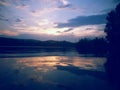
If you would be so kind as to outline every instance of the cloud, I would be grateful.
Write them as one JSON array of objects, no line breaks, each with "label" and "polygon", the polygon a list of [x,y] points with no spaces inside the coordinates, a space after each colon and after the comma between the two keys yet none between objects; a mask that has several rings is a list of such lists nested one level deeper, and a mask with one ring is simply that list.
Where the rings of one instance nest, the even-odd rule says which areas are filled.
[{"label": "cloud", "polygon": [[68,32],[74,29],[72,28],[70,28],[66,30],[63,32]]},{"label": "cloud", "polygon": [[56,7],[44,8],[43,9],[35,10],[31,11],[30,14],[34,16],[40,16],[51,13],[53,12],[62,10],[68,6],[58,6]]},{"label": "cloud", "polygon": [[62,3],[57,5],[58,10],[64,10],[67,9],[65,10],[70,11],[81,12],[82,8],[79,7],[74,5],[67,0],[57,0],[61,2]]},{"label": "cloud", "polygon": [[22,20],[18,18],[14,21],[17,22],[21,22]]},{"label": "cloud", "polygon": [[[58,33],[63,33],[68,32],[73,30],[73,28],[65,28],[65,30],[60,30],[56,32]],[[64,28],[63,27],[63,29],[64,29]]]},{"label": "cloud", "polygon": [[0,0],[0,4],[6,6],[10,6],[10,3],[4,0]]},{"label": "cloud", "polygon": [[61,5],[59,6],[53,7],[45,8],[37,10],[33,10],[29,13],[33,16],[40,16],[51,13],[58,11],[66,10],[67,11],[81,11],[81,9],[75,7],[75,8],[70,5]]},{"label": "cloud", "polygon": [[30,14],[34,16],[41,16],[45,14],[46,14],[59,10],[59,8],[53,7],[51,8],[46,8],[39,10],[33,10]]},{"label": "cloud", "polygon": [[102,10],[99,12],[104,13],[109,13],[112,9],[113,11],[113,8],[110,8]]},{"label": "cloud", "polygon": [[1,18],[0,16],[0,21],[9,21],[9,20],[5,18]]},{"label": "cloud", "polygon": [[104,14],[102,15],[98,15],[84,16],[79,16],[75,18],[69,20],[65,23],[58,23],[58,27],[57,25],[58,28],[69,27],[77,27],[87,25],[93,25],[102,24],[106,23],[106,19],[105,21],[106,15]]},{"label": "cloud", "polygon": [[0,35],[12,36],[16,36],[19,35],[17,32],[8,30],[0,30]]},{"label": "cloud", "polygon": [[73,42],[75,42],[81,38],[90,37],[90,38],[99,37],[104,37],[105,35],[104,28],[105,24],[100,24],[102,25],[91,25],[83,26],[72,28],[51,28],[44,30],[42,28],[38,27],[29,26],[29,29],[28,27],[23,29],[24,30],[21,30],[19,29],[13,32],[12,30],[4,30],[0,31],[0,35],[6,35],[17,38],[33,39],[42,40],[58,40],[60,41],[65,40]]},{"label": "cloud", "polygon": [[35,39],[44,41],[49,40],[53,40],[62,41],[66,40],[64,41],[77,42],[80,38],[91,37],[89,38],[100,37],[104,37],[105,35],[104,31],[95,30],[95,28],[97,27],[93,26],[93,29],[89,30],[85,30],[83,29],[82,31],[82,28],[86,28],[88,27],[83,27],[75,28],[77,29],[73,31],[76,31],[72,33],[71,34],[72,30],[70,32],[66,33],[63,32],[62,34],[62,32],[58,35],[49,34],[43,33],[38,33],[40,32],[36,33],[32,33],[34,32],[30,33],[28,30],[29,33],[20,33],[20,34],[16,36],[12,36],[16,38],[31,39]]},{"label": "cloud", "polygon": [[82,30],[80,34],[79,33],[79,37],[84,37],[82,38],[87,37],[104,37],[105,35],[104,31],[94,30]]},{"label": "cloud", "polygon": [[73,5],[69,4],[71,3],[67,1],[69,0],[61,0],[59,1],[63,4],[57,7],[60,8],[62,9],[63,8],[71,7]]},{"label": "cloud", "polygon": [[57,7],[61,9],[63,8],[66,8],[71,7],[71,4],[67,4],[69,5],[62,5]]},{"label": "cloud", "polygon": [[0,17],[4,17],[4,15],[0,15]]},{"label": "cloud", "polygon": [[[74,11],[78,10],[78,8],[73,6],[70,2],[67,1],[69,0],[45,0],[41,2],[44,2],[42,3],[46,5],[46,7],[40,6],[42,7],[40,7],[36,5],[37,7],[37,9],[32,9],[30,13],[31,15],[36,16],[40,16],[51,13],[58,11],[66,10],[67,11]],[[38,7],[39,7],[39,8],[38,9]],[[80,10],[80,9],[79,8],[79,10]]]},{"label": "cloud", "polygon": [[71,32],[73,32],[76,36],[81,38],[88,37],[104,37],[106,35],[104,31],[105,24],[101,24],[99,25],[90,25],[82,26],[74,28]]},{"label": "cloud", "polygon": [[64,5],[69,5],[70,3],[69,4],[68,0],[60,0],[63,4]]},{"label": "cloud", "polygon": [[17,5],[16,8],[19,9],[24,10],[28,10],[30,6],[29,5],[25,5],[23,4],[21,5]]},{"label": "cloud", "polygon": [[94,28],[89,28],[89,27],[84,30],[92,30]]}]

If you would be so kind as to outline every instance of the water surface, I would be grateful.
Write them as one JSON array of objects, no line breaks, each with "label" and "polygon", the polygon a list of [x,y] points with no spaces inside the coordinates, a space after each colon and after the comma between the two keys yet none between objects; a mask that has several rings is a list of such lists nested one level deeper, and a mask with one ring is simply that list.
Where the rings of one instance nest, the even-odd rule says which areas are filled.
[{"label": "water surface", "polygon": [[0,54],[0,90],[113,90],[108,81],[106,75],[104,68],[104,63],[106,62],[106,58],[104,57],[98,57],[87,55],[81,55],[75,50],[69,50],[61,51],[63,50],[51,51],[53,50],[49,51],[43,50],[42,51],[33,53],[8,53]]}]

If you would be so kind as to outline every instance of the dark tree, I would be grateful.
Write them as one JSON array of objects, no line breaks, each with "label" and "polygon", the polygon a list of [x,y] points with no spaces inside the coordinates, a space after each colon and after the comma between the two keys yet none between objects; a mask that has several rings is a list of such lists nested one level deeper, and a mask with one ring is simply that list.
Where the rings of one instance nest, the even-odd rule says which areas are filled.
[{"label": "dark tree", "polygon": [[116,10],[111,11],[108,15],[106,19],[107,19],[107,23],[106,26],[105,31],[107,34],[106,39],[107,37],[109,47],[108,50],[108,55],[107,60],[108,58],[106,65],[105,63],[106,70],[108,73],[110,79],[113,84],[119,88],[119,90],[120,90],[120,4],[118,4],[116,8],[114,9]]},{"label": "dark tree", "polygon": [[106,55],[107,48],[107,44],[105,39],[103,38],[95,38],[93,39],[86,38],[79,40],[79,41],[76,45],[78,51],[81,55],[81,53],[86,54],[92,54],[96,56],[102,56]]}]

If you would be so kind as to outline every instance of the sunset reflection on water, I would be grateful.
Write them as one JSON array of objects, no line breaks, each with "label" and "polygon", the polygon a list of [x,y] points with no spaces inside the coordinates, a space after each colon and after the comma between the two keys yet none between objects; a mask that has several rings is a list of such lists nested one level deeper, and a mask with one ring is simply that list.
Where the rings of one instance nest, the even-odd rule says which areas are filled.
[{"label": "sunset reflection on water", "polygon": [[100,59],[102,58],[88,57],[90,58],[86,57],[76,57],[60,56],[40,56],[42,57],[37,57],[23,58],[19,59],[21,60],[16,60],[16,66],[19,67],[17,66],[22,65],[23,68],[27,67],[31,67],[35,69],[33,70],[46,72],[48,71],[57,69],[56,68],[56,66],[60,65],[61,66],[67,66],[72,65],[76,67],[78,67],[84,69],[93,70],[104,71],[103,65],[105,62],[105,58]]},{"label": "sunset reflection on water", "polygon": [[[42,52],[45,54],[36,53],[36,56],[31,56],[28,54],[13,54],[15,55],[9,54],[5,54],[6,57],[1,58],[0,61],[0,84],[1,82],[0,88],[8,88],[5,90],[9,90],[9,88],[15,88],[12,90],[49,90],[50,87],[50,90],[88,90],[89,88],[95,88],[92,90],[108,90],[109,86],[108,87],[105,75],[104,64],[106,62],[106,58],[104,57],[95,57],[79,55],[75,52],[71,51],[72,52],[56,52],[58,53]],[[100,85],[101,88],[99,89],[96,87]],[[94,84],[91,82],[94,82],[96,86],[94,87]],[[87,88],[87,89],[84,88],[88,87]],[[8,85],[7,87],[5,86]],[[74,83],[74,87],[73,85]]]}]

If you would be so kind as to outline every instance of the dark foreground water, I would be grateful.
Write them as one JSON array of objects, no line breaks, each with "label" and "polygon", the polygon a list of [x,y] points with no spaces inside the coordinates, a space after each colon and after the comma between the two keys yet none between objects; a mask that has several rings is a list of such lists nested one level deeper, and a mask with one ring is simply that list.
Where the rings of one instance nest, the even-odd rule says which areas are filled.
[{"label": "dark foreground water", "polygon": [[111,86],[108,81],[104,68],[104,63],[106,62],[106,58],[104,57],[97,57],[82,55],[78,54],[77,51],[73,50],[69,50],[61,51],[63,50],[50,51],[42,50],[42,51],[31,53],[9,53],[1,53],[0,56],[0,90],[113,90]]}]

